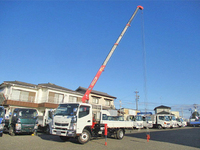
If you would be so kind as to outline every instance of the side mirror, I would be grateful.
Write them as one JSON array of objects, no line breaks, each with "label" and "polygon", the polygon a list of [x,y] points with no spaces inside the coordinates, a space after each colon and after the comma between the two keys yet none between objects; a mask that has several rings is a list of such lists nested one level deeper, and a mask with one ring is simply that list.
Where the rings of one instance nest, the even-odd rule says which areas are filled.
[{"label": "side mirror", "polygon": [[16,117],[17,115],[15,112],[13,116]]}]

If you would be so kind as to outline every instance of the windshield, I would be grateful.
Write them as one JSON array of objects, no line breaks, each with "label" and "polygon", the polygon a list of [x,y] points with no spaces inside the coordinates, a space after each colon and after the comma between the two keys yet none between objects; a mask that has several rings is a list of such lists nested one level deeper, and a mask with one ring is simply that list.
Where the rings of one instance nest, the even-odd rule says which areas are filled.
[{"label": "windshield", "polygon": [[170,121],[170,116],[165,116],[165,121]]},{"label": "windshield", "polygon": [[172,116],[172,120],[175,121],[176,120],[175,116]]},{"label": "windshield", "polygon": [[152,121],[150,116],[147,116],[146,119],[146,121]]},{"label": "windshield", "polygon": [[64,115],[62,116],[69,115],[71,116],[76,115],[77,109],[79,105],[77,104],[60,104],[58,108],[56,110],[54,116],[59,115]]},{"label": "windshield", "polygon": [[20,110],[19,111],[19,117],[21,118],[25,118],[36,117],[37,115],[37,111],[33,109],[22,109]]},{"label": "windshield", "polygon": [[136,116],[136,120],[138,121],[142,121],[142,116]]},{"label": "windshield", "polygon": [[0,107],[0,118],[3,118],[4,114],[4,109]]}]

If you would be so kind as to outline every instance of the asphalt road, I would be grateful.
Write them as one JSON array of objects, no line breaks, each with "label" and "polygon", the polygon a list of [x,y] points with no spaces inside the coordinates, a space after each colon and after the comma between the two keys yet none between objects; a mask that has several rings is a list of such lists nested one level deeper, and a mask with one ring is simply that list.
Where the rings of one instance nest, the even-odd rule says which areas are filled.
[{"label": "asphalt road", "polygon": [[118,140],[113,138],[107,138],[107,146],[105,146],[105,138],[100,138],[94,139],[87,143],[83,145],[79,144],[73,139],[69,140],[71,141],[64,142],[57,136],[48,135],[40,133],[36,136],[26,135],[21,135],[11,136],[5,133],[0,139],[0,150],[59,150],[63,149],[76,150],[108,150],[112,149],[119,150],[130,150],[134,149],[141,150],[163,150],[161,149],[168,150],[195,150],[200,149],[200,127],[184,127],[186,128],[168,129],[163,129],[159,130],[155,129],[150,129],[149,131],[151,139],[148,143],[146,137],[147,130],[144,129],[139,131],[135,130],[131,131],[127,131],[126,136],[122,140]]}]

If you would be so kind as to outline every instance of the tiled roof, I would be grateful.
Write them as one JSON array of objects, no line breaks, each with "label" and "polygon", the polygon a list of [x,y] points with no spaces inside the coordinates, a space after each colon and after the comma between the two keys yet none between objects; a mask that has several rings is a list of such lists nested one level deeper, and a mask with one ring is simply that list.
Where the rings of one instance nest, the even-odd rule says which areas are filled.
[{"label": "tiled roof", "polygon": [[48,87],[52,88],[59,89],[67,91],[73,91],[74,93],[74,91],[67,88],[56,85],[52,83],[41,83],[43,84],[38,84],[39,88],[40,86],[44,87]]},{"label": "tiled roof", "polygon": [[155,107],[154,110],[159,109],[157,108],[161,108],[162,110],[162,108],[167,109],[171,109],[171,107],[166,106],[162,105],[161,106]]},{"label": "tiled roof", "polygon": [[[116,99],[117,98],[106,93],[93,90],[90,92],[93,94],[95,94],[103,96],[112,98]],[[79,86],[76,90],[76,91],[84,94],[86,92],[87,88],[81,87]]]},{"label": "tiled roof", "polygon": [[14,80],[16,81],[4,81],[3,85],[4,84],[14,84],[19,85],[32,87],[36,87],[37,85],[24,82],[18,81]]}]

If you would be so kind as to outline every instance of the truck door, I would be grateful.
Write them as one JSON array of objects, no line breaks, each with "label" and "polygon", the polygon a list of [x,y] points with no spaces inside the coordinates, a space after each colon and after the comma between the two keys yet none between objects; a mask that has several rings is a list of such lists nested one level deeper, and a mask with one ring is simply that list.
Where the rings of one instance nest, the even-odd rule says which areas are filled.
[{"label": "truck door", "polygon": [[90,106],[81,105],[79,109],[77,121],[77,133],[82,133],[83,129],[87,126],[91,126],[92,124],[92,111]]}]

